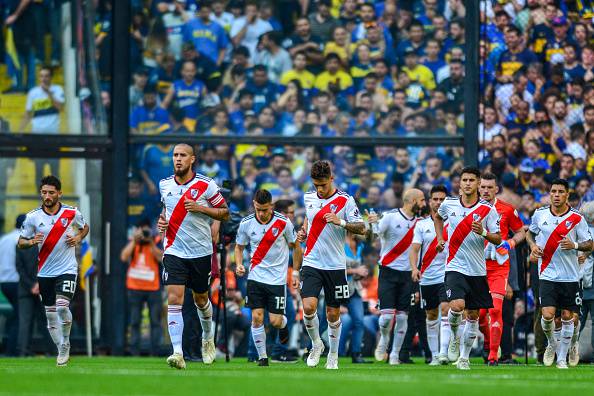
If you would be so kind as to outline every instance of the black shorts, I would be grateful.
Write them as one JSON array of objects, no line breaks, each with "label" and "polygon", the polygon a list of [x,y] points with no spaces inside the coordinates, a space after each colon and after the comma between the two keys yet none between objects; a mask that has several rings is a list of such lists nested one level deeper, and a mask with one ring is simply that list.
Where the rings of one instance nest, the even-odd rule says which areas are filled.
[{"label": "black shorts", "polygon": [[468,276],[456,271],[447,271],[445,277],[446,298],[450,301],[460,299],[465,300],[465,309],[474,310],[484,308],[492,308],[493,304],[486,276]]},{"label": "black shorts", "polygon": [[251,309],[266,309],[268,312],[281,315],[285,313],[286,295],[285,285],[272,285],[259,282],[252,280],[247,280],[247,287],[246,306]]},{"label": "black shorts", "polygon": [[350,294],[346,274],[346,270],[322,270],[308,266],[304,266],[301,270],[301,298],[313,297],[318,298],[323,287],[325,298],[325,302],[328,307],[339,308],[341,304],[347,304]]},{"label": "black shorts", "polygon": [[541,307],[555,307],[561,310],[565,309],[575,313],[579,313],[582,303],[581,289],[579,283],[580,282],[558,282],[546,280],[539,280],[539,298]]},{"label": "black shorts", "polygon": [[392,269],[388,267],[381,267],[379,271],[378,286],[378,296],[380,309],[394,309],[407,312],[411,309],[411,300],[414,304],[413,288],[413,284],[411,276],[411,271],[400,271]]},{"label": "black shorts", "polygon": [[211,277],[211,255],[189,259],[180,258],[175,256],[166,254],[163,258],[163,270],[162,277],[164,285],[183,285],[190,288],[196,293],[204,293],[209,290]]},{"label": "black shorts", "polygon": [[56,303],[56,296],[58,295],[66,297],[70,301],[71,301],[76,290],[77,282],[77,275],[73,274],[65,274],[55,277],[38,277],[39,289],[42,302],[45,306],[54,306]]},{"label": "black shorts", "polygon": [[448,302],[444,283],[438,283],[440,284],[426,285],[420,285],[421,308],[425,310],[431,310],[439,307],[442,302]]}]

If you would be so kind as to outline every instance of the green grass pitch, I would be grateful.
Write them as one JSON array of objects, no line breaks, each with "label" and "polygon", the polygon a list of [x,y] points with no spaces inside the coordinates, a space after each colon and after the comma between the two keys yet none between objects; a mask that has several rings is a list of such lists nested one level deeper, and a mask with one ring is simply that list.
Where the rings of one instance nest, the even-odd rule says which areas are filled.
[{"label": "green grass pitch", "polygon": [[180,371],[167,367],[164,358],[112,358],[104,357],[90,358],[74,356],[68,367],[57,368],[53,359],[32,358],[26,359],[0,359],[0,395],[37,395],[84,396],[107,395],[173,395],[241,396],[246,395],[314,396],[343,395],[372,396],[377,395],[430,395],[434,396],[451,395],[511,396],[516,395],[540,396],[569,394],[584,395],[594,395],[594,366],[582,365],[568,370],[531,366],[501,366],[490,369],[474,359],[471,371],[462,372],[451,366],[430,367],[418,360],[414,365],[390,366],[386,364],[352,365],[349,358],[341,360],[339,371],[328,371],[323,368],[324,358],[318,368],[308,368],[301,362],[294,364],[273,364],[269,367],[258,367],[241,359],[235,359],[228,363],[218,361],[210,367],[199,363],[189,363],[186,370]]}]

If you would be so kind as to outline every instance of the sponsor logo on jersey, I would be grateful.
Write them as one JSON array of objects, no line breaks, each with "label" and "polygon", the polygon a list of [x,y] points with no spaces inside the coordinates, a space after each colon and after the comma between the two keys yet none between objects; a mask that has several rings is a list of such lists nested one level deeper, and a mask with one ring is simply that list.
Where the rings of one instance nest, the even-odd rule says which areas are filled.
[{"label": "sponsor logo on jersey", "polygon": [[251,235],[253,236],[257,235],[255,231],[252,231]]},{"label": "sponsor logo on jersey", "polygon": [[45,226],[43,222],[41,222],[38,226],[38,228]]},{"label": "sponsor logo on jersey", "polygon": [[192,199],[196,199],[198,195],[198,190],[196,189],[191,189],[191,195]]},{"label": "sponsor logo on jersey", "polygon": [[544,225],[548,225],[548,223],[546,221],[542,224]]},{"label": "sponsor logo on jersey", "polygon": [[168,196],[172,196],[171,190],[170,192],[168,192],[167,196],[170,197]]}]

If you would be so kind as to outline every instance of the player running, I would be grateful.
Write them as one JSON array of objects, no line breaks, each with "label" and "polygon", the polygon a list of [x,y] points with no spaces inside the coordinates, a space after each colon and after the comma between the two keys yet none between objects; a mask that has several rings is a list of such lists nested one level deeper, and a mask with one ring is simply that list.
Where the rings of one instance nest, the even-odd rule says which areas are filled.
[{"label": "player running", "polygon": [[179,369],[185,368],[182,349],[182,336],[184,325],[182,313],[182,307],[186,285],[192,289],[195,303],[202,327],[202,356],[204,364],[212,364],[215,358],[214,330],[212,324],[212,306],[208,296],[211,272],[211,256],[213,252],[210,223],[212,219],[222,221],[228,220],[229,213],[226,203],[215,182],[209,178],[194,172],[193,167],[196,160],[193,148],[185,143],[174,146],[173,155],[174,175],[159,182],[159,189],[164,210],[159,219],[158,226],[160,232],[164,233],[163,282],[166,287],[168,298],[168,329],[174,352],[166,361],[170,366]]},{"label": "player running", "polygon": [[[365,234],[366,228],[354,199],[346,193],[336,189],[330,163],[326,161],[316,161],[312,166],[310,174],[315,190],[304,195],[306,215],[302,229],[298,232],[297,240],[306,244],[301,272],[301,294],[303,302],[305,327],[312,342],[312,348],[307,359],[307,366],[312,367],[317,366],[321,355],[325,348],[319,333],[319,320],[317,315],[318,297],[323,287],[327,307],[328,335],[330,348],[325,369],[338,369],[338,350],[342,324],[340,320],[340,305],[348,303],[349,291],[346,273],[346,258],[344,246],[346,231],[361,235]],[[298,263],[294,263],[294,270],[299,270]],[[298,282],[298,276],[294,273],[294,282]]]},{"label": "player running", "polygon": [[[478,331],[479,308],[492,308],[492,302],[486,278],[485,247],[485,240],[499,246],[502,240],[499,231],[499,217],[494,207],[489,203],[479,198],[478,190],[480,179],[480,171],[473,167],[467,167],[462,170],[460,182],[461,197],[457,198],[448,197],[440,206],[434,219],[435,229],[438,242],[436,251],[441,252],[445,248],[444,231],[444,222],[448,228],[447,232],[448,238],[445,281],[447,297],[450,303],[448,318],[452,332],[448,349],[448,360],[457,362],[457,368],[464,370],[470,370],[469,355]],[[464,312],[466,316],[466,323],[462,336],[462,346],[460,349],[460,338],[458,330]]]},{"label": "player running", "polygon": [[[500,232],[503,242],[497,246],[489,243],[485,250],[487,274],[487,280],[493,303],[493,308],[480,310],[479,317],[479,323],[485,339],[485,347],[489,349],[487,360],[489,366],[498,366],[498,355],[503,325],[502,311],[503,301],[505,296],[510,268],[510,261],[509,251],[525,239],[523,224],[516,210],[506,202],[496,198],[498,191],[497,177],[491,173],[486,173],[481,176],[479,191],[482,199],[494,206],[500,217]],[[514,233],[513,238],[508,239],[510,231]]]},{"label": "player running", "polygon": [[[569,187],[568,182],[563,179],[554,179],[551,185],[550,194],[551,205],[540,208],[535,211],[527,236],[527,240],[531,250],[531,255],[538,258],[539,270],[539,295],[542,315],[541,324],[548,341],[543,360],[544,366],[551,366],[557,353],[557,368],[568,369],[566,359],[574,333],[575,325],[574,313],[578,313],[581,302],[579,281],[580,279],[578,257],[578,251],[585,252],[591,252],[593,245],[592,238],[586,221],[582,215],[568,205]],[[560,343],[554,337],[555,315],[557,309],[561,309],[561,322]],[[573,359],[575,365],[579,360],[579,355],[577,360]]]},{"label": "player running", "polygon": [[57,366],[66,366],[69,360],[70,348],[70,342],[69,337],[72,324],[72,315],[69,306],[75,292],[77,283],[78,265],[75,253],[75,248],[88,235],[89,227],[78,209],[61,203],[62,193],[60,180],[54,176],[45,176],[40,183],[41,206],[27,214],[18,242],[18,247],[24,250],[39,245],[38,264],[38,276],[39,293],[44,304],[50,336],[58,349]]},{"label": "player running", "polygon": [[[409,256],[410,267],[412,271],[412,280],[420,283],[421,304],[426,313],[427,340],[432,354],[431,366],[448,363],[447,350],[450,337],[450,326],[448,320],[448,314],[449,306],[444,285],[446,252],[437,252],[438,241],[435,233],[434,218],[440,205],[447,198],[447,189],[442,185],[435,185],[430,192],[429,199],[430,215],[416,224]],[[447,241],[447,225],[443,234]],[[440,327],[439,312],[441,311],[441,325]]]},{"label": "player running", "polygon": [[[403,195],[403,208],[392,210],[384,214],[378,225],[378,234],[381,242],[380,263],[380,269],[378,283],[378,294],[380,309],[379,325],[380,331],[380,338],[375,350],[375,360],[380,361],[385,361],[394,315],[396,320],[391,353],[389,357],[389,365],[400,365],[399,354],[408,327],[408,311],[410,307],[413,288],[413,283],[409,260],[409,253],[412,242],[415,225],[419,219],[417,215],[426,205],[424,193],[417,189],[409,189]],[[368,220],[371,224],[377,221],[377,215],[371,214]]]},{"label": "player running", "polygon": [[246,245],[250,244],[250,268],[248,276],[246,304],[252,311],[252,335],[259,357],[258,366],[269,366],[266,348],[266,335],[264,325],[264,309],[268,310],[271,325],[279,329],[279,339],[282,344],[286,344],[290,338],[285,313],[287,275],[290,249],[293,249],[293,262],[300,262],[302,258],[302,252],[299,244],[295,243],[296,239],[293,225],[288,218],[273,210],[272,197],[268,190],[257,190],[254,195],[253,202],[255,213],[246,217],[241,221],[237,234],[235,249],[236,274],[242,277],[246,272],[243,262],[243,253]]}]

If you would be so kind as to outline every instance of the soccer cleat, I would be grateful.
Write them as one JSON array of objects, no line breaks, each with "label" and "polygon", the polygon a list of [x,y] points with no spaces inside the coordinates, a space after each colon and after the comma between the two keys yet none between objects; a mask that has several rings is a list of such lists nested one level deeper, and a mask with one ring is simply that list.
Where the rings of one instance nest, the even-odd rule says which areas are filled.
[{"label": "soccer cleat", "polygon": [[216,357],[216,350],[214,342],[214,337],[206,340],[202,339],[202,347],[201,349],[202,353],[203,363],[209,365],[213,363],[215,361]]},{"label": "soccer cleat", "polygon": [[282,354],[284,355],[273,356],[271,360],[274,363],[287,363],[291,364],[293,363],[297,363],[298,359],[294,357],[286,355]]},{"label": "soccer cleat", "polygon": [[448,349],[448,360],[452,362],[453,362],[457,361],[460,355],[460,337],[454,337],[456,338],[451,337],[449,342]]},{"label": "soccer cleat", "polygon": [[374,354],[376,361],[385,361],[386,359],[386,352],[387,346],[380,340],[377,345]]},{"label": "soccer cleat", "polygon": [[433,357],[430,362],[429,365],[430,366],[439,366],[441,364],[439,358],[435,357]]},{"label": "soccer cleat", "polygon": [[178,369],[184,369],[186,368],[186,364],[182,354],[176,353],[173,354],[167,358],[167,362],[170,367]]},{"label": "soccer cleat", "polygon": [[389,365],[400,365],[401,363],[401,361],[399,359],[398,355],[392,354],[390,354],[389,359]]},{"label": "soccer cleat", "polygon": [[316,367],[319,363],[320,357],[325,348],[324,343],[320,340],[318,340],[318,342],[313,344],[312,348],[307,358],[307,366],[310,367]]},{"label": "soccer cleat", "polygon": [[564,360],[559,360],[561,361],[557,361],[556,367],[559,369],[568,369],[568,366],[566,361]]},{"label": "soccer cleat", "polygon": [[570,346],[568,357],[569,355],[569,366],[572,367],[576,367],[579,363],[580,359],[579,350],[579,344],[580,343],[576,342]]},{"label": "soccer cleat", "polygon": [[459,358],[457,362],[456,367],[461,370],[470,370],[470,367],[469,360],[464,358]]},{"label": "soccer cleat", "polygon": [[369,361],[364,359],[360,351],[357,353],[353,353],[352,356],[352,363],[355,364],[369,364],[373,363],[373,361]]},{"label": "soccer cleat", "polygon": [[449,362],[449,360],[446,354],[440,354],[438,358],[440,365],[447,365]]},{"label": "soccer cleat", "polygon": [[69,361],[70,345],[69,343],[62,343],[64,344],[60,344],[59,349],[58,347],[59,353],[56,362],[57,366],[65,366],[67,365]]},{"label": "soccer cleat", "polygon": [[338,353],[329,353],[327,357],[327,360],[325,368],[331,370],[337,370],[338,368]]},{"label": "soccer cleat", "polygon": [[258,360],[258,366],[262,367],[267,366],[269,366],[269,362],[268,358],[263,358]]},{"label": "soccer cleat", "polygon": [[491,367],[495,367],[499,365],[498,360],[494,359],[490,359],[487,364]]},{"label": "soccer cleat", "polygon": [[290,334],[289,333],[288,326],[284,326],[286,327],[279,329],[279,334],[278,332],[279,337],[279,341],[282,345],[286,345],[288,343]]},{"label": "soccer cleat", "polygon": [[543,358],[543,364],[548,367],[552,366],[554,362],[555,359],[556,347],[555,345],[549,344],[546,349]]}]

